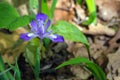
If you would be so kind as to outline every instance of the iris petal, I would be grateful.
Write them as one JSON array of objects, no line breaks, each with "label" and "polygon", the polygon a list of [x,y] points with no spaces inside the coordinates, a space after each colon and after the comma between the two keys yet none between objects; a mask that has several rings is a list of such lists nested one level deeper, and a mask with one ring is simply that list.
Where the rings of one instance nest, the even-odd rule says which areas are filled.
[{"label": "iris petal", "polygon": [[38,36],[33,33],[22,33],[20,36],[21,39],[27,41],[31,40],[33,38]]},{"label": "iris petal", "polygon": [[64,38],[62,36],[55,34],[51,34],[47,36],[46,37],[50,39],[54,42],[64,42]]},{"label": "iris petal", "polygon": [[53,42],[64,42],[64,38],[61,36],[56,34],[52,34],[52,31],[50,30],[47,31],[47,30],[49,27],[51,23],[51,22],[47,15],[46,15],[42,13],[38,13],[36,16],[36,20],[32,20],[30,24],[31,25],[31,29],[30,33],[22,33],[20,36],[20,38],[26,41],[33,39],[31,38],[39,37],[40,39],[47,38],[51,39]]},{"label": "iris petal", "polygon": [[30,24],[31,26],[31,30],[32,32],[36,32],[37,30],[37,22],[34,20],[32,20]]},{"label": "iris petal", "polygon": [[38,13],[36,16],[36,20],[38,21],[43,20],[45,22],[48,18],[48,16],[42,13]]},{"label": "iris petal", "polygon": [[45,29],[44,24],[40,21],[38,22],[37,33],[38,33],[42,35],[45,33]]},{"label": "iris petal", "polygon": [[47,30],[49,27],[51,23],[50,19],[49,18],[46,24],[45,30]]}]

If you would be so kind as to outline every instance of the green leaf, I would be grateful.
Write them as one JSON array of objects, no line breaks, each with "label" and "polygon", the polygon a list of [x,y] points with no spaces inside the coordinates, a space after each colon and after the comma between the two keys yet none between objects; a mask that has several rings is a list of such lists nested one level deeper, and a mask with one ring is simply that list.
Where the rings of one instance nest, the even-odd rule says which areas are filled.
[{"label": "green leaf", "polygon": [[1,64],[0,68],[0,72],[3,70],[5,70],[5,66],[0,52],[0,66]]},{"label": "green leaf", "polygon": [[[10,72],[8,70],[7,72],[1,75],[0,76],[0,80],[14,80],[14,78]],[[0,52],[0,72],[2,72],[6,70],[5,65],[2,58],[2,57]]]},{"label": "green leaf", "polygon": [[88,20],[83,23],[84,25],[95,24],[96,24],[97,21],[96,8],[95,0],[85,0],[88,8],[89,14],[90,14]]},{"label": "green leaf", "polygon": [[34,13],[35,9],[37,12],[39,9],[39,1],[37,0],[29,0],[29,3],[30,11],[33,15],[35,12]]},{"label": "green leaf", "polygon": [[[5,66],[0,52],[0,72],[4,71],[5,70]],[[9,80],[9,78],[7,74],[3,74],[2,77],[0,74],[0,79],[3,80]]]},{"label": "green leaf", "polygon": [[43,43],[46,49],[50,44],[51,40],[48,38],[44,38],[43,41]]},{"label": "green leaf", "polygon": [[39,80],[40,66],[40,40],[37,38],[35,38],[31,40],[26,47],[25,56],[25,57],[33,69],[34,75],[35,73],[35,78],[38,78],[35,80]]},{"label": "green leaf", "polygon": [[13,21],[18,17],[19,17],[19,15],[17,11],[13,6],[6,2],[0,2],[0,28],[5,28]]},{"label": "green leaf", "polygon": [[39,7],[38,0],[29,0],[29,4],[31,9],[38,9]]},{"label": "green leaf", "polygon": [[53,15],[54,17],[54,12],[56,5],[56,4],[58,0],[52,0],[52,3],[51,8],[48,7],[47,0],[42,0],[42,13],[47,14],[47,15],[52,21]]},{"label": "green leaf", "polygon": [[53,18],[54,14],[54,9],[55,11],[56,4],[58,0],[53,0],[52,3],[51,9],[50,10],[51,14],[51,18]]},{"label": "green leaf", "polygon": [[88,46],[89,44],[85,36],[77,27],[72,24],[65,21],[59,21],[56,25],[52,27],[52,29],[54,32],[55,33],[56,33],[64,37],[65,39],[77,42],[80,42]]},{"label": "green leaf", "polygon": [[39,80],[40,68],[40,47],[38,47],[36,48],[35,57],[35,61],[34,72],[36,80]]},{"label": "green leaf", "polygon": [[25,54],[24,53],[25,57],[29,63],[30,65],[35,66],[35,62],[36,56],[35,58],[36,54],[35,56],[36,50],[40,45],[39,41],[40,43],[39,39],[35,38],[33,39],[28,43],[26,47]]},{"label": "green leaf", "polygon": [[97,65],[93,63],[88,63],[84,66],[89,70],[90,70],[96,79],[97,80],[107,80],[106,76],[102,69]]},{"label": "green leaf", "polygon": [[16,63],[14,68],[13,68],[15,76],[15,79],[17,80],[21,80],[21,74],[18,64],[16,59]]},{"label": "green leaf", "polygon": [[68,65],[79,64],[80,64],[84,67],[85,67],[92,72],[93,75],[95,76],[96,80],[107,80],[105,74],[101,68],[97,65],[91,61],[86,58],[82,57],[78,57],[71,59],[61,64],[57,67],[55,68],[58,69]]},{"label": "green leaf", "polygon": [[34,19],[34,16],[29,16],[25,15],[20,17],[19,17],[14,20],[9,24],[7,28],[11,30],[14,30],[20,27],[23,27],[27,25],[31,22],[32,19]]},{"label": "green leaf", "polygon": [[47,0],[42,0],[42,13],[46,14],[49,18],[51,18],[51,14],[49,8],[48,7]]},{"label": "green leaf", "polygon": [[11,67],[14,73],[14,76],[15,80],[21,80],[21,74],[17,61],[17,59],[14,67],[12,64],[8,64],[10,67],[10,69]]},{"label": "green leaf", "polygon": [[77,2],[77,3],[81,4],[83,0],[76,0]]},{"label": "green leaf", "polygon": [[87,59],[82,57],[77,57],[75,58],[74,58],[64,62],[64,63],[61,64],[57,67],[55,68],[58,69],[68,65],[81,64],[90,63],[92,62]]},{"label": "green leaf", "polygon": [[96,24],[96,12],[92,12],[94,13],[90,13],[88,20],[85,21],[81,24],[88,25],[89,25],[93,23],[94,24]]}]

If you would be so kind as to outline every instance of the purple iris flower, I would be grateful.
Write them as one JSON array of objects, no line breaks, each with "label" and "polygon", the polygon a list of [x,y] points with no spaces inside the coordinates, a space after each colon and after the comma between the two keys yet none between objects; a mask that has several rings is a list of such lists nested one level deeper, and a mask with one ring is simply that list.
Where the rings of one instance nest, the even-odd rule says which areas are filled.
[{"label": "purple iris flower", "polygon": [[31,31],[28,33],[22,33],[20,36],[20,38],[26,41],[28,41],[32,39],[33,38],[37,37],[41,39],[45,38],[49,38],[50,39],[54,42],[64,42],[64,38],[61,36],[57,34],[52,34],[52,31],[49,30],[48,32],[47,30],[49,27],[51,22],[47,15],[46,15],[42,13],[38,13],[36,16],[36,19],[31,21],[30,26],[31,24]]}]

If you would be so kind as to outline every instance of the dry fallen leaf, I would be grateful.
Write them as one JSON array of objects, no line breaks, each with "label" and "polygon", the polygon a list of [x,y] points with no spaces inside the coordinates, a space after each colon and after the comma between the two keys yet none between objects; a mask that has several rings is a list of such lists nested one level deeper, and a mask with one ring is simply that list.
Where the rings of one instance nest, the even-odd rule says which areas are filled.
[{"label": "dry fallen leaf", "polygon": [[81,67],[78,65],[73,65],[72,67],[71,65],[71,70],[73,74],[77,77],[78,80],[87,80],[91,75],[91,73],[87,70],[82,67]]},{"label": "dry fallen leaf", "polygon": [[115,33],[115,31],[107,26],[104,25],[100,23],[97,23],[97,25],[91,25],[89,26],[89,30],[82,30],[86,33],[89,33],[95,35],[99,34],[100,35],[104,35],[113,36]]},{"label": "dry fallen leaf", "polygon": [[2,32],[0,32],[0,51],[2,54],[3,59],[6,64],[6,62],[13,63],[18,56],[23,52],[25,48],[26,42],[20,41],[18,43],[19,38],[19,34],[23,32],[25,32],[27,31],[23,28],[17,30],[11,34],[7,34]]},{"label": "dry fallen leaf", "polygon": [[119,12],[120,10],[119,5],[120,7],[120,1],[114,0],[109,1],[111,0],[95,0],[96,4],[98,7],[98,16],[104,20],[108,21],[112,19],[114,17],[119,17],[120,16]]},{"label": "dry fallen leaf", "polygon": [[71,21],[72,24],[74,25],[84,33],[86,34],[95,35],[104,35],[111,36],[115,35],[115,30],[111,28],[110,28],[107,26],[100,23],[97,23],[97,25],[89,25],[88,27],[89,29],[84,28],[86,27],[82,27],[75,23]]},{"label": "dry fallen leaf", "polygon": [[[117,78],[118,78],[118,80],[120,79],[118,78],[120,76],[119,69],[120,69],[120,46],[119,49],[115,53],[112,53],[112,54],[108,54],[108,59],[109,59],[109,62],[107,66],[108,67],[109,73],[107,75],[109,80],[112,80],[111,77],[116,78],[116,80],[117,80]],[[118,72],[118,75],[117,72]],[[112,76],[110,77],[110,76]],[[118,76],[119,75],[119,76]],[[117,77],[117,78],[116,77]]]},{"label": "dry fallen leaf", "polygon": [[109,47],[107,51],[108,52],[114,51],[114,50],[120,46],[119,42],[120,40],[120,27],[116,34],[109,42]]}]

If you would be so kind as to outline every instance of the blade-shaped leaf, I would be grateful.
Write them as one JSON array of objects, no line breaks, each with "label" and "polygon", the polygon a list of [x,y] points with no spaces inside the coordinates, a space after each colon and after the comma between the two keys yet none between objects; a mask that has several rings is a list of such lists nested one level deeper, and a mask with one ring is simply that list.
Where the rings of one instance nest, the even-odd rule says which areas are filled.
[{"label": "blade-shaped leaf", "polygon": [[97,20],[97,16],[96,13],[97,15],[96,11],[96,7],[95,0],[85,0],[88,8],[89,13],[89,17],[87,21],[83,22],[83,24],[87,25],[92,24],[96,24]]},{"label": "blade-shaped leaf", "polygon": [[48,7],[47,0],[42,0],[42,13],[48,14],[46,15],[50,17],[48,18],[51,18],[51,14],[49,8]]},{"label": "blade-shaped leaf", "polygon": [[56,4],[58,0],[53,0],[52,3],[51,9],[50,10],[51,14],[51,18],[53,18],[54,14],[54,9],[55,11]]},{"label": "blade-shaped leaf", "polygon": [[[0,54],[0,72],[3,72],[5,70],[5,66],[3,60],[1,56],[1,52]],[[7,74],[2,74],[4,75],[0,75],[0,78],[1,80],[4,79],[8,80],[9,78]]]},{"label": "blade-shaped leaf", "polygon": [[[33,14],[37,11],[39,10],[39,1],[37,0],[29,0],[29,4],[30,12]],[[35,12],[34,13],[34,11],[35,11]]]},{"label": "blade-shaped leaf", "polygon": [[14,78],[17,80],[21,80],[21,74],[17,61],[17,59],[14,67],[12,64],[8,64],[12,69],[14,73]]},{"label": "blade-shaped leaf", "polygon": [[36,64],[35,60],[36,62],[36,56],[35,58],[36,54],[36,49],[40,46],[40,42],[39,39],[35,38],[33,39],[27,44],[25,54],[24,55],[27,60],[31,66],[35,66]]},{"label": "blade-shaped leaf", "polygon": [[14,80],[14,78],[10,72],[9,71],[9,70],[6,71],[5,65],[2,58],[1,53],[0,54],[0,72],[6,72],[4,74],[0,75],[0,80]]},{"label": "blade-shaped leaf", "polygon": [[85,21],[81,24],[88,25],[89,25],[93,23],[95,26],[96,22],[96,12],[92,12],[94,13],[90,13],[88,20]]},{"label": "blade-shaped leaf", "polygon": [[13,67],[14,75],[16,80],[21,80],[21,74],[18,64],[16,59],[16,63],[14,67],[13,65],[14,69]]},{"label": "blade-shaped leaf", "polygon": [[78,57],[71,59],[61,64],[57,67],[55,68],[58,69],[68,65],[79,64],[83,65],[83,67],[85,67],[92,72],[93,75],[95,76],[96,80],[106,80],[106,78],[105,74],[100,67],[91,61],[90,62],[87,58],[81,57]]},{"label": "blade-shaped leaf", "polygon": [[25,57],[31,66],[32,66],[34,74],[35,74],[35,78],[38,78],[35,80],[39,80],[40,66],[40,44],[41,44],[39,39],[37,38],[35,38],[31,40],[26,47]]},{"label": "blade-shaped leaf", "polygon": [[77,42],[80,42],[88,46],[89,45],[87,40],[85,36],[77,27],[72,24],[65,21],[59,21],[56,25],[52,27],[52,30],[56,33],[64,37],[65,39],[70,40]]},{"label": "blade-shaped leaf", "polygon": [[76,0],[77,2],[77,3],[81,4],[83,0]]},{"label": "blade-shaped leaf", "polygon": [[93,63],[87,63],[85,66],[87,69],[91,71],[94,76],[95,76],[96,80],[107,80],[105,74],[101,68],[97,65]]},{"label": "blade-shaped leaf", "polygon": [[69,65],[77,64],[84,63],[90,63],[92,62],[87,59],[82,57],[77,57],[72,59],[71,59],[67,61],[66,61],[57,67],[56,69]]},{"label": "blade-shaped leaf", "polygon": [[13,21],[18,17],[19,17],[19,15],[17,11],[13,6],[6,2],[0,2],[0,28],[5,28]]}]

